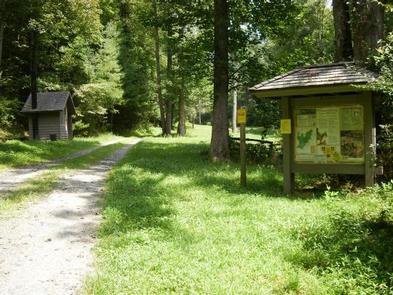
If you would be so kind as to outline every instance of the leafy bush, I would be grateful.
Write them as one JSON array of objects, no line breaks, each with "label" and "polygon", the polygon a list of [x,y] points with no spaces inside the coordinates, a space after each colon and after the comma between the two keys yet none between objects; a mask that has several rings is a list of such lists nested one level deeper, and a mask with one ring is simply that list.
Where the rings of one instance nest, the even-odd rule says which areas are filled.
[{"label": "leafy bush", "polygon": [[380,129],[378,138],[377,153],[377,165],[382,166],[384,170],[382,178],[384,180],[388,180],[393,178],[393,125],[380,125]]},{"label": "leafy bush", "polygon": [[378,103],[377,108],[377,122],[378,126],[377,133],[378,138],[377,139],[378,144],[377,149],[377,164],[384,166],[384,173],[383,180],[392,179],[393,175],[393,127],[391,123],[393,119],[393,33],[390,33],[378,49],[376,56],[373,57],[374,67],[379,71],[380,75],[377,81],[371,85],[371,89],[381,94],[381,98]]},{"label": "leafy bush", "polygon": [[[270,166],[270,165],[277,166],[281,166],[282,158],[281,146],[273,144],[265,143],[246,143],[246,153],[247,161],[251,163],[255,163],[262,164]],[[240,142],[230,137],[230,147],[231,159],[238,161],[240,156]]]},{"label": "leafy bush", "polygon": [[20,128],[15,128],[15,115],[18,111],[20,107],[19,103],[15,100],[7,100],[1,97],[0,98],[0,139],[4,139],[15,136],[15,132]]}]

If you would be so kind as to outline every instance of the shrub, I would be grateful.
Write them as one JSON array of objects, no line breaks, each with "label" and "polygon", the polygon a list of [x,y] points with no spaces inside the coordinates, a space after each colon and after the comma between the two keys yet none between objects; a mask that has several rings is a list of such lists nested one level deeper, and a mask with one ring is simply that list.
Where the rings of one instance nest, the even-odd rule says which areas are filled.
[{"label": "shrub", "polygon": [[[282,158],[281,145],[270,143],[246,143],[246,153],[247,161],[251,163],[256,163],[270,166],[272,165],[277,167],[281,167]],[[230,145],[231,159],[238,161],[240,156],[240,145],[239,141],[232,138],[230,138]]]},{"label": "shrub", "polygon": [[16,136],[19,131],[20,128],[18,128],[14,125],[16,124],[15,115],[18,111],[20,107],[20,104],[15,100],[8,100],[1,97],[0,98],[0,139],[4,140],[5,139]]},{"label": "shrub", "polygon": [[378,134],[377,157],[377,165],[382,166],[384,170],[382,178],[384,180],[393,179],[393,125],[380,125],[379,136]]}]

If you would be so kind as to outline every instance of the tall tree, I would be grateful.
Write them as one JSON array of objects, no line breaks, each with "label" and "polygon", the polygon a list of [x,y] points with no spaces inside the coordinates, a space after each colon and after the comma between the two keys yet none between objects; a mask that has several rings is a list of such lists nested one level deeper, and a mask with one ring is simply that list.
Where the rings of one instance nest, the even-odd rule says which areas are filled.
[{"label": "tall tree", "polygon": [[[39,38],[40,38],[38,21],[40,18],[40,11],[41,9],[39,1],[31,1],[30,19],[29,23],[30,27],[30,45],[31,67],[30,77],[31,81],[30,89],[31,93],[31,108],[33,109],[37,108],[38,104],[37,98],[38,92],[38,74],[39,52]],[[32,118],[32,125],[33,133],[32,135],[33,139],[37,139],[39,130],[38,119],[39,114],[35,113]]]},{"label": "tall tree", "polygon": [[352,38],[350,22],[350,9],[347,0],[333,0],[333,12],[335,28],[335,62],[344,61],[349,61],[353,59]]},{"label": "tall tree", "polygon": [[229,142],[228,119],[227,109],[228,105],[228,54],[228,37],[229,15],[228,3],[227,0],[214,0],[214,50],[215,54],[214,59],[214,98],[213,109],[212,132],[210,152],[210,156],[213,161],[218,161],[229,160]]},{"label": "tall tree", "polygon": [[173,44],[172,39],[173,35],[172,26],[173,25],[169,24],[167,35],[167,95],[165,103],[165,129],[164,136],[171,136],[173,117],[173,96],[172,98],[173,92],[173,77]]},{"label": "tall tree", "polygon": [[165,108],[162,93],[162,85],[161,70],[160,47],[160,37],[159,32],[158,19],[157,2],[156,0],[152,0],[153,14],[155,21],[153,29],[155,49],[156,74],[156,84],[157,98],[159,107],[160,115],[160,125],[162,130],[162,134],[165,134]]},{"label": "tall tree", "polygon": [[1,1],[0,4],[0,78],[1,76],[1,70],[2,54],[4,38],[4,34],[5,24],[4,18],[5,6],[5,1]]},{"label": "tall tree", "polygon": [[180,79],[181,81],[179,87],[179,91],[178,110],[178,120],[177,135],[180,136],[185,136],[186,134],[186,122],[185,103],[185,99],[186,101],[185,94],[185,86],[184,79],[182,76]]},{"label": "tall tree", "polygon": [[336,49],[336,61],[354,60],[358,62],[366,62],[371,53],[377,48],[379,41],[383,39],[384,35],[384,6],[381,1],[371,0],[333,0],[333,7],[335,31],[336,35],[335,39]]},{"label": "tall tree", "polygon": [[353,46],[353,56],[355,61],[361,62],[365,62],[369,56],[377,47],[379,41],[383,39],[384,35],[384,7],[379,1],[371,0],[357,0],[352,2],[352,16]]},{"label": "tall tree", "polygon": [[2,56],[4,41],[4,32],[6,24],[6,21],[7,15],[6,15],[8,0],[1,0],[0,3],[0,76],[1,78],[2,67],[1,69],[2,60]]},{"label": "tall tree", "polygon": [[0,76],[1,74],[1,70],[2,54],[4,38],[4,34],[5,24],[0,18]]},{"label": "tall tree", "polygon": [[[180,72],[179,82],[178,89],[178,118],[177,135],[180,136],[185,136],[186,134],[186,120],[185,99],[186,101],[185,93],[186,89],[185,88],[185,76],[186,72],[184,68],[185,68],[184,57],[184,50],[182,45],[180,43],[179,47],[178,60],[179,65],[181,68],[179,72]],[[183,39],[184,37],[184,33],[183,29],[181,29],[179,38]]]}]

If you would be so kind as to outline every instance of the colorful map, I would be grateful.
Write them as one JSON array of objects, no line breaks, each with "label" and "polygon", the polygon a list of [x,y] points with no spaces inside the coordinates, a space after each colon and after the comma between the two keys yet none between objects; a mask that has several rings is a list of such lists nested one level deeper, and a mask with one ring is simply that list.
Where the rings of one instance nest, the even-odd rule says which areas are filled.
[{"label": "colorful map", "polygon": [[303,133],[299,132],[297,134],[297,140],[298,144],[297,148],[302,149],[306,148],[307,143],[308,145],[313,137],[313,130],[308,130],[308,131]]}]

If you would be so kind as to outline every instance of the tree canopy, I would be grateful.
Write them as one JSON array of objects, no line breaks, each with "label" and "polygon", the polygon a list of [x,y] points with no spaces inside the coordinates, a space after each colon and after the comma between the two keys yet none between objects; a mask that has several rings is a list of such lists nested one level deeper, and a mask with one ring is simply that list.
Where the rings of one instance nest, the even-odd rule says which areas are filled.
[{"label": "tree canopy", "polygon": [[[151,124],[161,126],[162,134],[169,136],[175,129],[181,137],[186,133],[187,121],[216,124],[224,124],[222,129],[227,129],[232,105],[226,96],[217,120],[212,116],[216,94],[213,87],[227,78],[228,82],[221,90],[220,98],[234,91],[238,92],[239,105],[246,105],[250,110],[250,123],[271,126],[277,125],[278,109],[275,103],[255,100],[249,95],[247,89],[254,84],[302,65],[333,62],[343,43],[337,43],[343,32],[350,32],[352,43],[350,58],[379,61],[373,67],[384,64],[380,58],[367,59],[376,52],[368,49],[377,47],[377,39],[382,38],[381,25],[387,33],[391,27],[390,6],[363,0],[363,4],[379,13],[370,15],[358,2],[334,0],[332,8],[326,0],[308,0],[250,1],[231,0],[215,3],[205,0],[192,1],[176,0],[67,0],[63,1],[45,0],[1,1],[0,14],[0,129],[3,134],[14,136],[26,129],[26,119],[18,114],[19,109],[32,89],[30,83],[33,34],[37,37],[38,71],[38,91],[70,90],[78,107],[75,122],[76,133],[89,134],[102,131],[127,132],[141,125]],[[217,57],[217,43],[220,38],[214,20],[226,4],[228,8],[227,21],[221,24],[227,29],[227,73],[216,73],[217,79],[213,78],[215,56],[217,64],[222,64],[223,57]],[[376,29],[379,33],[378,38],[370,37]],[[385,46],[385,53],[390,43],[389,37]],[[389,74],[386,66],[381,66],[385,73]]]}]

